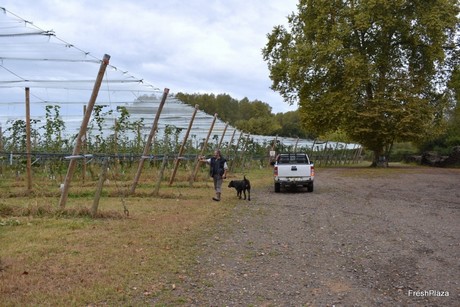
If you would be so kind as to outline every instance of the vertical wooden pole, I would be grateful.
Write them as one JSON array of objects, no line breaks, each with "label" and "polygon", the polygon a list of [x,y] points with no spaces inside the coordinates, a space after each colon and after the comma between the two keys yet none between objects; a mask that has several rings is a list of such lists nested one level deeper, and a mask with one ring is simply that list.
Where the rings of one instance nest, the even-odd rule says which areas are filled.
[{"label": "vertical wooden pole", "polygon": [[130,194],[134,194],[136,188],[141,175],[142,171],[144,165],[145,157],[148,156],[151,148],[151,144],[156,132],[158,125],[160,115],[167,98],[169,92],[169,88],[165,88],[163,94],[163,96],[157,111],[155,117],[153,124],[145,146],[144,149],[143,154],[139,162],[138,168],[134,179],[130,190]]},{"label": "vertical wooden pole", "polygon": [[236,144],[234,152],[234,157],[231,162],[231,164],[229,168],[231,172],[233,172],[234,166],[237,159],[238,152],[238,148],[243,135],[243,132],[241,132]]},{"label": "vertical wooden pole", "polygon": [[361,153],[362,153],[362,148],[363,147],[359,146],[358,147],[356,150],[356,151],[353,161],[354,159],[353,163],[355,163],[355,164],[359,162]]},{"label": "vertical wooden pole", "polygon": [[[87,169],[87,161],[86,157],[83,158],[82,167],[82,179],[83,185],[85,182]],[[85,130],[84,138],[82,142],[82,153],[85,155],[87,152],[87,134]],[[86,105],[84,105],[83,108],[83,115],[87,114],[86,113]]]},{"label": "vertical wooden pole", "polygon": [[[79,155],[82,143],[85,137],[87,126],[98,95],[104,74],[109,63],[110,57],[109,55],[105,54],[101,63],[100,67],[93,89],[84,118],[83,118],[79,133],[75,142],[74,150],[72,155]],[[68,197],[68,193],[70,185],[75,169],[77,163],[76,159],[71,159],[69,165],[67,173],[64,182],[59,203],[60,207],[64,208]]]},{"label": "vertical wooden pole", "polygon": [[347,153],[347,164],[352,164],[353,162],[353,156],[355,152],[356,144],[353,144],[353,149]]},{"label": "vertical wooden pole", "polygon": [[154,196],[158,196],[159,195],[159,191],[166,166],[168,157],[167,155],[164,155],[162,162],[162,164],[159,172],[157,181],[155,189],[153,193]]},{"label": "vertical wooden pole", "polygon": [[250,134],[248,133],[245,144],[244,143],[243,157],[241,161],[241,166],[244,171],[244,164],[245,166],[248,151],[248,147],[250,138]]},{"label": "vertical wooden pole", "polygon": [[228,145],[226,154],[226,158],[229,159],[230,151],[231,147],[233,143],[234,137],[236,133],[236,129],[234,129],[232,136]]},{"label": "vertical wooden pole", "polygon": [[103,185],[107,177],[108,163],[108,158],[105,158],[102,167],[101,173],[99,178],[98,185],[96,190],[92,208],[91,213],[92,216],[95,217],[97,212],[100,198],[102,193]]},{"label": "vertical wooden pole", "polygon": [[116,118],[114,121],[114,150],[115,162],[113,167],[116,168],[117,168],[119,163],[118,152],[118,130],[117,125],[118,123]]},{"label": "vertical wooden pole", "polygon": [[315,139],[312,145],[311,152],[310,154],[309,152],[310,160],[311,161],[313,160],[314,162],[316,158],[315,157],[314,148],[316,143],[316,139]]},{"label": "vertical wooden pole", "polygon": [[178,155],[175,159],[175,163],[174,168],[168,185],[172,185],[173,182],[180,162],[180,157],[182,156],[188,137],[190,132],[193,125],[194,120],[199,107],[198,103],[197,105],[196,103],[195,108],[195,109],[193,113],[185,136],[179,151]]},{"label": "vertical wooden pole", "polygon": [[31,137],[30,116],[30,92],[29,87],[25,88],[25,93],[26,115],[26,140],[27,162],[27,191],[30,192],[32,191],[32,179],[31,158]]},{"label": "vertical wooden pole", "polygon": [[207,136],[203,144],[201,149],[200,156],[197,156],[194,169],[189,179],[189,183],[191,187],[192,186],[199,168],[200,164],[199,158],[202,156],[203,156],[204,152],[206,149],[208,141],[213,129],[215,122],[217,118],[217,113],[215,113],[214,117]]},{"label": "vertical wooden pole", "polygon": [[349,144],[345,143],[345,145],[343,149],[342,150],[341,157],[339,163],[342,164],[342,160],[343,160],[343,164],[346,164],[347,158],[346,159],[347,149],[347,145]]},{"label": "vertical wooden pole", "polygon": [[339,155],[338,150],[339,142],[336,142],[336,145],[333,151],[333,161],[331,161],[331,164],[337,165],[340,158],[340,153]]},{"label": "vertical wooden pole", "polygon": [[278,135],[276,135],[273,143],[272,146],[271,150],[274,151],[276,151],[276,148]]},{"label": "vertical wooden pole", "polygon": [[224,136],[225,136],[228,125],[228,123],[226,123],[224,130],[221,137],[220,141],[218,145],[218,147],[220,150],[223,142]]},{"label": "vertical wooden pole", "polygon": [[[277,139],[278,135],[277,134],[270,149],[268,160],[268,165],[271,165],[272,162],[276,161],[276,149]],[[270,154],[272,153],[275,153],[274,157]]]},{"label": "vertical wooden pole", "polygon": [[323,148],[323,153],[322,151],[320,163],[322,166],[323,162],[326,166],[328,164],[324,162],[327,160],[327,154],[328,156],[327,149],[328,141],[326,141]]}]

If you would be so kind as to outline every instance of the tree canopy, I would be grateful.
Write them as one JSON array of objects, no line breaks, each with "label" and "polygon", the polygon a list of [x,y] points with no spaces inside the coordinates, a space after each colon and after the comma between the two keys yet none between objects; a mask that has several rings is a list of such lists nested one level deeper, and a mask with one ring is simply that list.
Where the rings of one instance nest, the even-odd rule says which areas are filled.
[{"label": "tree canopy", "polygon": [[306,138],[307,134],[300,125],[300,119],[297,111],[293,111],[284,113],[273,114],[270,105],[264,102],[257,100],[251,101],[247,98],[244,98],[239,101],[226,94],[191,94],[179,93],[175,95],[180,101],[193,106],[198,104],[201,110],[209,114],[217,113],[220,119],[243,131],[253,134],[262,135],[276,135],[290,137],[297,137]]},{"label": "tree canopy", "polygon": [[374,152],[374,165],[387,148],[395,141],[409,141],[420,142],[441,132],[445,123],[445,116],[450,104],[445,94],[446,86],[458,58],[459,6],[457,0],[305,0],[300,0],[297,6],[298,11],[288,16],[288,27],[276,26],[268,36],[268,41],[262,52],[269,69],[273,89],[279,92],[288,104],[298,103],[303,125],[308,130],[320,135],[339,130],[345,132],[353,141],[358,142]]}]

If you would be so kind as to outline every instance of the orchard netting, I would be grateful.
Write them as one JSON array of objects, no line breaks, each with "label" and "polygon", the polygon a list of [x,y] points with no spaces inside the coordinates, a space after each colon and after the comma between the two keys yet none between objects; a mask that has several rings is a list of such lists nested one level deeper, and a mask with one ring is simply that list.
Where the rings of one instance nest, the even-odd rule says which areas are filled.
[{"label": "orchard netting", "polygon": [[[30,89],[30,118],[32,146],[32,151],[50,155],[57,154],[66,154],[70,152],[81,124],[85,108],[91,95],[101,58],[59,38],[53,31],[42,29],[1,7],[0,10],[0,152],[11,156],[25,151],[25,88]],[[106,69],[87,131],[87,151],[96,154],[109,154],[140,155],[159,107],[163,90],[111,63]],[[250,135],[231,126],[217,118],[212,114],[207,114],[196,108],[196,115],[191,123],[195,108],[178,101],[173,95],[169,95],[161,113],[151,151],[151,156],[177,153],[190,125],[186,154],[196,155],[203,144],[207,144],[206,155],[216,147],[253,152],[253,156],[268,156],[274,150],[307,150],[318,153],[316,157],[323,157],[327,150],[355,155],[360,148],[358,144],[353,144],[271,136]]]}]

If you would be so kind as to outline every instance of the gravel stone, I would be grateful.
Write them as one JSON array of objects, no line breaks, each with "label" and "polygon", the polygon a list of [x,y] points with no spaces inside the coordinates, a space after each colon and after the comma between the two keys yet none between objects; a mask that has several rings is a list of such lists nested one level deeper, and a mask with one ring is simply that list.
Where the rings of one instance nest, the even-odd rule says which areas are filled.
[{"label": "gravel stone", "polygon": [[[222,225],[216,234],[201,245],[203,249],[191,274],[173,293],[189,306],[440,306],[458,306],[460,266],[458,261],[460,253],[460,169],[418,168],[390,169],[381,175],[356,168],[336,168],[316,169],[315,190],[312,194],[302,190],[275,193],[272,185],[252,190],[252,201],[242,201],[235,207],[230,225]],[[446,291],[450,296],[416,296],[413,292],[428,290]]]}]

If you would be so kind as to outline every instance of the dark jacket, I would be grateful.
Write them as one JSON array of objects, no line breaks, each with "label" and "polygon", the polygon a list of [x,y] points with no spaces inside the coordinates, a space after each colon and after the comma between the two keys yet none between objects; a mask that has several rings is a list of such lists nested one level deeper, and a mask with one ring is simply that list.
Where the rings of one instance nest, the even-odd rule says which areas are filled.
[{"label": "dark jacket", "polygon": [[210,167],[210,176],[213,177],[216,175],[222,176],[224,173],[224,168],[226,161],[227,160],[223,158],[217,159],[214,157],[211,158]]}]

